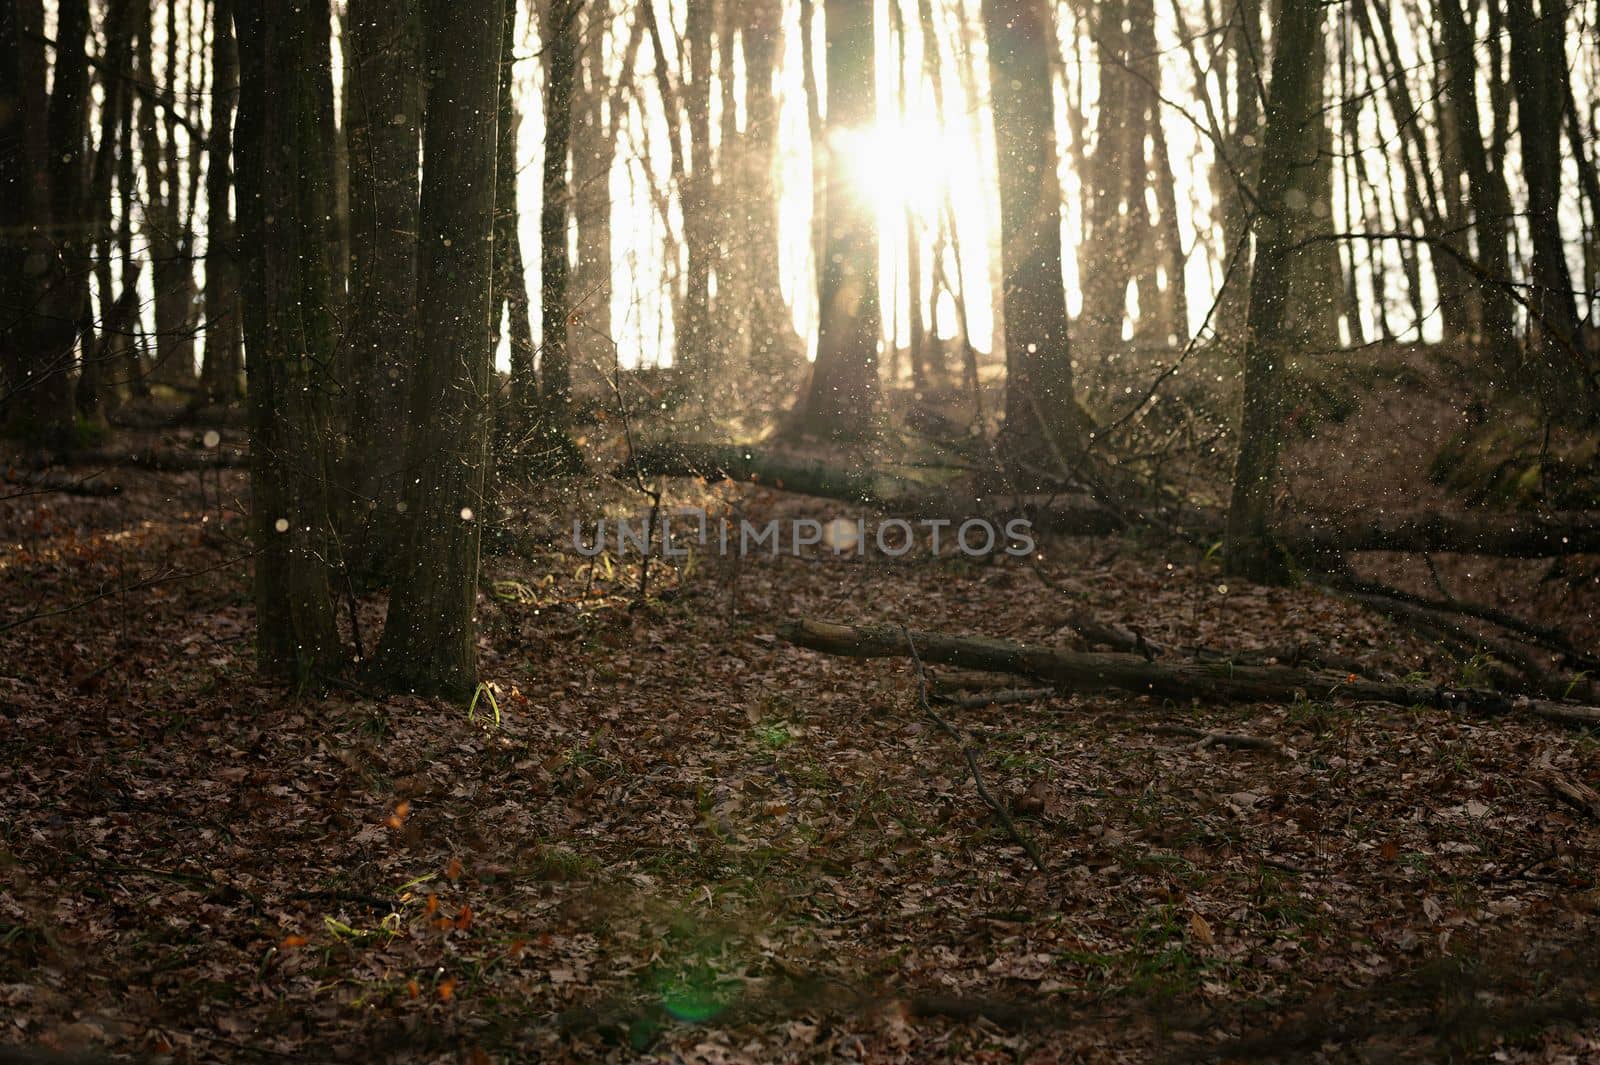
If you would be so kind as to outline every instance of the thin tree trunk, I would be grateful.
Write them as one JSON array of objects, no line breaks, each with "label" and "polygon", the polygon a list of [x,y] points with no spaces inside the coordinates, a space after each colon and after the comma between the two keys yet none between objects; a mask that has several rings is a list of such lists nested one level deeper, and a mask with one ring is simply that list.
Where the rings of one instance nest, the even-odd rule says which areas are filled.
[{"label": "thin tree trunk", "polygon": [[[499,73],[504,11],[502,0],[423,0],[427,69],[452,71],[431,85],[424,122],[424,168],[419,217],[419,346],[408,414],[414,428],[408,449],[410,473],[406,495],[409,529],[378,655],[378,673],[398,688],[465,699],[477,688],[475,619],[481,523],[489,448],[492,353],[489,349]],[[562,59],[552,56],[552,66],[567,65],[567,98],[556,97],[564,105],[570,102],[571,48]],[[575,9],[561,12],[568,32]],[[557,157],[565,158],[564,129]]]},{"label": "thin tree trunk", "polygon": [[236,0],[212,0],[213,20],[211,113],[206,192],[208,222],[205,303],[206,330],[202,375],[203,394],[209,402],[227,406],[236,402],[241,396],[242,348],[238,283],[237,244],[230,203],[232,190],[233,112],[238,90],[237,50],[233,34],[233,12]]},{"label": "thin tree trunk", "polygon": [[1457,121],[1461,154],[1467,178],[1478,264],[1483,276],[1479,284],[1481,340],[1498,371],[1509,380],[1516,372],[1517,352],[1514,303],[1509,286],[1511,282],[1506,235],[1508,206],[1498,201],[1480,123],[1476,85],[1477,67],[1473,33],[1463,10],[1463,0],[1438,0],[1435,10],[1441,24],[1448,92]]},{"label": "thin tree trunk", "polygon": [[1318,52],[1324,48],[1320,0],[1280,0],[1259,177],[1255,259],[1244,350],[1244,398],[1225,545],[1227,571],[1264,583],[1288,578],[1282,551],[1272,542],[1270,528],[1284,412],[1287,408],[1283,367],[1288,353],[1286,321],[1289,280],[1295,261],[1295,218],[1287,203],[1297,169],[1305,166],[1318,141],[1307,135],[1321,124]]},{"label": "thin tree trunk", "polygon": [[567,345],[570,311],[568,285],[569,280],[568,219],[571,195],[567,172],[572,124],[572,102],[576,73],[576,48],[578,3],[573,0],[552,0],[549,15],[548,65],[545,98],[545,129],[541,219],[541,378],[543,411],[552,428],[564,429],[568,423],[571,392],[571,372]]},{"label": "thin tree trunk", "polygon": [[745,108],[747,119],[743,153],[746,215],[741,221],[747,243],[751,369],[760,374],[792,380],[805,361],[803,342],[794,329],[792,310],[782,293],[779,237],[778,160],[779,109],[773,83],[783,42],[783,5],[780,0],[749,0],[743,5],[744,19],[741,36],[746,78]]}]

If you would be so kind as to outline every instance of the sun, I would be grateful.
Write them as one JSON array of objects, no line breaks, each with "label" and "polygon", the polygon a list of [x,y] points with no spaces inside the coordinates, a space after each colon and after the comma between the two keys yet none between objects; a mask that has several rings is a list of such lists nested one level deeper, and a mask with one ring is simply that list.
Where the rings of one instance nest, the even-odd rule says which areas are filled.
[{"label": "sun", "polygon": [[963,147],[934,122],[881,122],[865,129],[839,131],[833,138],[834,148],[844,153],[851,180],[873,202],[881,227],[901,224],[907,210],[930,226],[936,221],[950,186],[950,161]]}]

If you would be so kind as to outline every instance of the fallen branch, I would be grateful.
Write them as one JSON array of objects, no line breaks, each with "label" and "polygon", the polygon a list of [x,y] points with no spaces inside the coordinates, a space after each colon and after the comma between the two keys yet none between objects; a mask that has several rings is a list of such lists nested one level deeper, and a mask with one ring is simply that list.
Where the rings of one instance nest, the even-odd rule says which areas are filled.
[{"label": "fallen branch", "polygon": [[[1572,725],[1600,727],[1600,708],[1562,701],[1535,699],[1475,688],[1451,688],[1369,680],[1274,666],[1257,666],[1204,662],[1151,662],[1131,655],[1086,653],[989,638],[910,632],[922,660],[970,669],[1005,672],[1041,679],[1064,688],[1085,691],[1116,690],[1186,701],[1285,702],[1300,698],[1344,698],[1362,702],[1419,705],[1493,713],[1515,713]],[[808,619],[782,624],[778,635],[797,646],[838,655],[869,658],[906,655],[907,637],[894,627],[846,625]]]},{"label": "fallen branch", "polygon": [[1145,730],[1153,733],[1184,736],[1198,740],[1193,746],[1197,750],[1215,746],[1220,746],[1244,749],[1264,750],[1281,755],[1285,753],[1280,744],[1273,740],[1241,734],[1211,731],[1175,724],[1157,724],[1148,726]]},{"label": "fallen branch", "polygon": [[1057,691],[1053,688],[1033,688],[997,690],[974,695],[933,695],[934,701],[964,709],[974,709],[994,705],[1002,705],[1043,701],[1056,695]]}]

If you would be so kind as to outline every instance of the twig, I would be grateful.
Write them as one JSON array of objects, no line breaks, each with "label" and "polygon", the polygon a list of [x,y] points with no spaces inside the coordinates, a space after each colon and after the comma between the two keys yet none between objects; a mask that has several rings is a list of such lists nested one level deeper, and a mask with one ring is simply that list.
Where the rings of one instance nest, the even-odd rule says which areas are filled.
[{"label": "twig", "polygon": [[933,708],[928,696],[928,681],[926,671],[908,627],[901,626],[917,672],[919,704],[926,715],[946,734],[961,745],[961,751],[979,796],[991,810],[1014,841],[1020,845],[1040,872],[1046,873],[1047,869],[1037,848],[1020,830],[1008,812],[992,795],[986,785],[973,748],[953,726]]},{"label": "twig", "polygon": [[1220,746],[1247,749],[1265,750],[1281,755],[1285,753],[1280,744],[1270,739],[1240,734],[1211,731],[1175,724],[1153,724],[1145,727],[1145,731],[1159,734],[1176,735],[1193,738],[1199,741],[1193,747],[1198,750],[1213,746]]},{"label": "twig", "polygon": [[943,704],[965,709],[981,708],[992,705],[1000,705],[1043,701],[1059,694],[1055,688],[1034,688],[1001,690],[972,695],[934,694],[933,700]]}]

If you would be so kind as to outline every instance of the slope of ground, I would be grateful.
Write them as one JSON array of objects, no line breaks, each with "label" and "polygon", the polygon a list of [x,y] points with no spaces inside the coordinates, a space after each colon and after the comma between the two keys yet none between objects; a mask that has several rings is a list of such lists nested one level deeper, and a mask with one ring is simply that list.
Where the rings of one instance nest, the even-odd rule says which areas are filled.
[{"label": "slope of ground", "polygon": [[[1041,874],[975,796],[958,748],[918,712],[909,663],[831,660],[776,641],[777,623],[804,614],[1055,642],[1069,605],[1167,642],[1245,649],[1304,642],[1396,672],[1455,682],[1457,666],[1388,624],[1311,590],[1266,590],[1224,582],[1213,561],[1110,539],[1044,542],[1041,559],[695,557],[653,567],[650,602],[635,606],[635,561],[591,562],[570,548],[570,522],[636,506],[613,487],[574,486],[560,499],[511,500],[529,532],[485,573],[481,656],[490,691],[471,711],[411,697],[266,688],[254,679],[240,474],[120,472],[117,496],[26,495],[0,503],[0,1041],[164,1060],[1054,1061],[1439,1059],[1586,1060],[1600,1053],[1594,971],[1600,825],[1543,788],[1543,773],[1600,785],[1595,737],[1542,725],[1304,699],[1289,705],[1224,707],[1064,693],[1043,703],[946,711],[970,734],[986,779],[1045,857]],[[827,505],[756,491],[678,486],[668,503],[728,507],[750,518],[833,516]],[[1173,722],[1276,740],[1283,753],[1198,746],[1154,729]],[[369,647],[381,623],[381,603],[363,603],[360,629]]]}]

